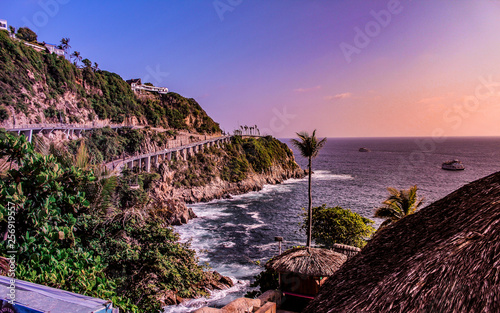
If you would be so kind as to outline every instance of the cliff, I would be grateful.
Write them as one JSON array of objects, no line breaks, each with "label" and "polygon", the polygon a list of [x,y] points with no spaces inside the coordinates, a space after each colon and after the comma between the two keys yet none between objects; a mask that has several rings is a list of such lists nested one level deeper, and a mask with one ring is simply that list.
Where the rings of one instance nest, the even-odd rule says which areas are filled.
[{"label": "cliff", "polygon": [[[6,225],[6,210],[2,203],[15,203],[19,208],[19,229],[27,236],[18,238],[22,253],[18,254],[17,277],[49,286],[109,299],[124,311],[158,311],[162,305],[177,303],[183,299],[207,295],[209,290],[231,286],[230,280],[199,265],[195,252],[188,245],[179,242],[179,238],[170,225],[185,223],[196,215],[185,204],[220,198],[260,189],[267,183],[279,183],[288,178],[303,176],[303,172],[294,161],[293,153],[286,145],[271,137],[249,138],[233,137],[232,142],[219,148],[211,147],[187,160],[172,160],[163,163],[150,174],[133,169],[124,171],[119,177],[105,175],[102,164],[119,158],[164,149],[168,144],[179,145],[220,135],[221,130],[196,101],[171,92],[162,95],[151,93],[136,95],[119,75],[88,66],[81,68],[63,58],[47,52],[38,52],[0,30],[0,128],[9,128],[19,124],[62,123],[72,124],[89,123],[103,125],[112,123],[138,127],[98,128],[85,132],[82,138],[63,139],[60,134],[34,141],[34,145],[27,144],[26,139],[0,131],[0,153],[8,157],[21,145],[23,149],[11,159],[15,166],[0,166],[0,190],[14,190],[14,194],[0,192],[0,224]],[[0,255],[6,255],[6,241],[0,241]]]},{"label": "cliff", "polygon": [[39,52],[17,40],[11,39],[5,31],[0,31],[0,127],[10,128],[14,125],[48,123],[73,123],[77,124],[94,122],[98,124],[121,123],[128,125],[146,125],[176,130],[187,130],[200,133],[220,133],[219,125],[212,120],[194,99],[185,98],[173,92],[161,95],[153,93],[137,96],[119,75],[90,66],[79,67],[62,57],[45,51]]},{"label": "cliff", "polygon": [[195,216],[191,209],[187,208],[184,203],[206,202],[215,199],[226,198],[251,191],[261,190],[265,184],[278,184],[289,178],[300,178],[304,176],[304,172],[296,163],[292,152],[287,145],[272,137],[252,138],[243,139],[237,136],[222,149],[212,148],[186,161],[179,160],[161,164],[158,170],[160,177],[150,192],[153,198],[159,199],[169,206],[167,218],[171,224],[176,225],[183,224]]}]

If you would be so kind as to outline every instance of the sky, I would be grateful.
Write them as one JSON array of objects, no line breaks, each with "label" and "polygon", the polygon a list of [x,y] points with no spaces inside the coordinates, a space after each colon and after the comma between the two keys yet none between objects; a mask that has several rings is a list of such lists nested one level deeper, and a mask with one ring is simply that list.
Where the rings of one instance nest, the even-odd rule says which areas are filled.
[{"label": "sky", "polygon": [[98,63],[101,69],[117,73],[124,79],[139,78],[196,100],[225,131],[232,131],[242,125],[258,125],[261,132],[279,137],[294,137],[296,132],[317,130],[318,136],[333,137],[479,136],[500,136],[500,0],[494,0],[253,0],[164,0],[137,1],[129,0],[1,0],[0,19],[6,19],[14,27],[29,27],[37,33],[39,41],[58,44],[61,38],[69,37],[72,51],[79,51],[83,57]]}]

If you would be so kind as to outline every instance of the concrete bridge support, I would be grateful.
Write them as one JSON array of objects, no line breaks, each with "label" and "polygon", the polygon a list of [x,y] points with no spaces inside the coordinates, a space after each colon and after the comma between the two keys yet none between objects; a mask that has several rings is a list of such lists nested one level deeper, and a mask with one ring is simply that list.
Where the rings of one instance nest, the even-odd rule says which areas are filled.
[{"label": "concrete bridge support", "polygon": [[151,156],[148,156],[144,158],[145,166],[145,170],[146,172],[150,172],[151,168]]},{"label": "concrete bridge support", "polygon": [[31,143],[32,141],[33,134],[33,130],[31,129],[27,129],[25,130],[21,130],[17,131],[18,136],[24,135],[26,137],[27,141]]}]

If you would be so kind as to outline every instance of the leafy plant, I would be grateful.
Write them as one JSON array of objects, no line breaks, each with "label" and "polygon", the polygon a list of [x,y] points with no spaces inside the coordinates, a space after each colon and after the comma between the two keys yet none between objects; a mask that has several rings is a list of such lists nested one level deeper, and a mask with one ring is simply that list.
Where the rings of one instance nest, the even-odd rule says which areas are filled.
[{"label": "leafy plant", "polygon": [[4,106],[0,106],[0,122],[2,122],[6,120],[10,117],[10,113],[9,112]]},{"label": "leafy plant", "polygon": [[112,299],[114,304],[126,312],[148,312],[160,310],[162,303],[162,295],[172,290],[182,297],[194,297],[207,294],[201,283],[210,275],[199,265],[194,251],[186,244],[178,243],[179,237],[173,230],[154,214],[150,214],[151,210],[162,210],[161,204],[154,204],[144,188],[150,188],[154,181],[159,178],[157,174],[141,174],[138,178],[142,187],[137,190],[130,190],[127,179],[107,178],[98,178],[99,169],[91,165],[85,146],[81,143],[76,157],[65,155],[65,150],[57,149],[59,154],[43,155],[34,151],[33,147],[23,136],[17,137],[0,131],[0,157],[5,157],[13,166],[2,177],[0,184],[0,232],[5,235],[7,231],[8,205],[14,205],[16,213],[16,246],[10,246],[8,241],[0,241],[0,255],[5,255],[8,250],[16,250],[16,277],[41,284],[103,299]]},{"label": "leafy plant", "polygon": [[[312,211],[313,224],[312,233],[312,237],[316,243],[325,248],[331,248],[336,243],[349,245],[361,248],[366,244],[366,240],[373,234],[375,230],[372,226],[374,222],[348,209],[344,209],[338,206],[334,207],[327,207],[323,205],[320,207],[314,207]],[[308,221],[308,213],[303,213],[304,221],[301,226],[303,230],[307,230]]]},{"label": "leafy plant", "polygon": [[36,42],[37,40],[37,34],[29,28],[25,27],[22,27],[18,29],[16,36],[17,38],[30,42]]},{"label": "leafy plant", "polygon": [[423,198],[419,199],[417,193],[418,189],[416,185],[406,190],[398,190],[392,187],[387,188],[390,195],[386,200],[382,202],[382,206],[376,209],[374,217],[382,218],[386,220],[381,224],[381,228],[391,224],[403,218],[416,212],[416,210],[423,204]]}]

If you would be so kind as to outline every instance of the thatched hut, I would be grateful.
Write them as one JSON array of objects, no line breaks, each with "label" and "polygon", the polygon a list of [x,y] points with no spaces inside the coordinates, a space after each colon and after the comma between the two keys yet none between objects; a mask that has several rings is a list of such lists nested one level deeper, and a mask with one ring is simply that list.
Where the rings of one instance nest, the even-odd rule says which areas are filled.
[{"label": "thatched hut", "polygon": [[361,251],[361,249],[353,246],[342,244],[334,243],[331,249],[336,252],[346,255],[348,260],[355,256],[356,255]]},{"label": "thatched hut", "polygon": [[338,270],[347,259],[347,256],[327,249],[309,248],[302,247],[291,249],[274,258],[267,263],[266,267],[280,273],[280,289],[286,295],[310,299],[317,295],[319,288],[328,276],[330,276]]},{"label": "thatched hut", "polygon": [[379,231],[364,249],[327,280],[316,299],[310,303],[305,312],[313,313],[334,312],[500,312],[500,172],[474,182],[465,186],[414,214],[404,218],[398,222]]}]

